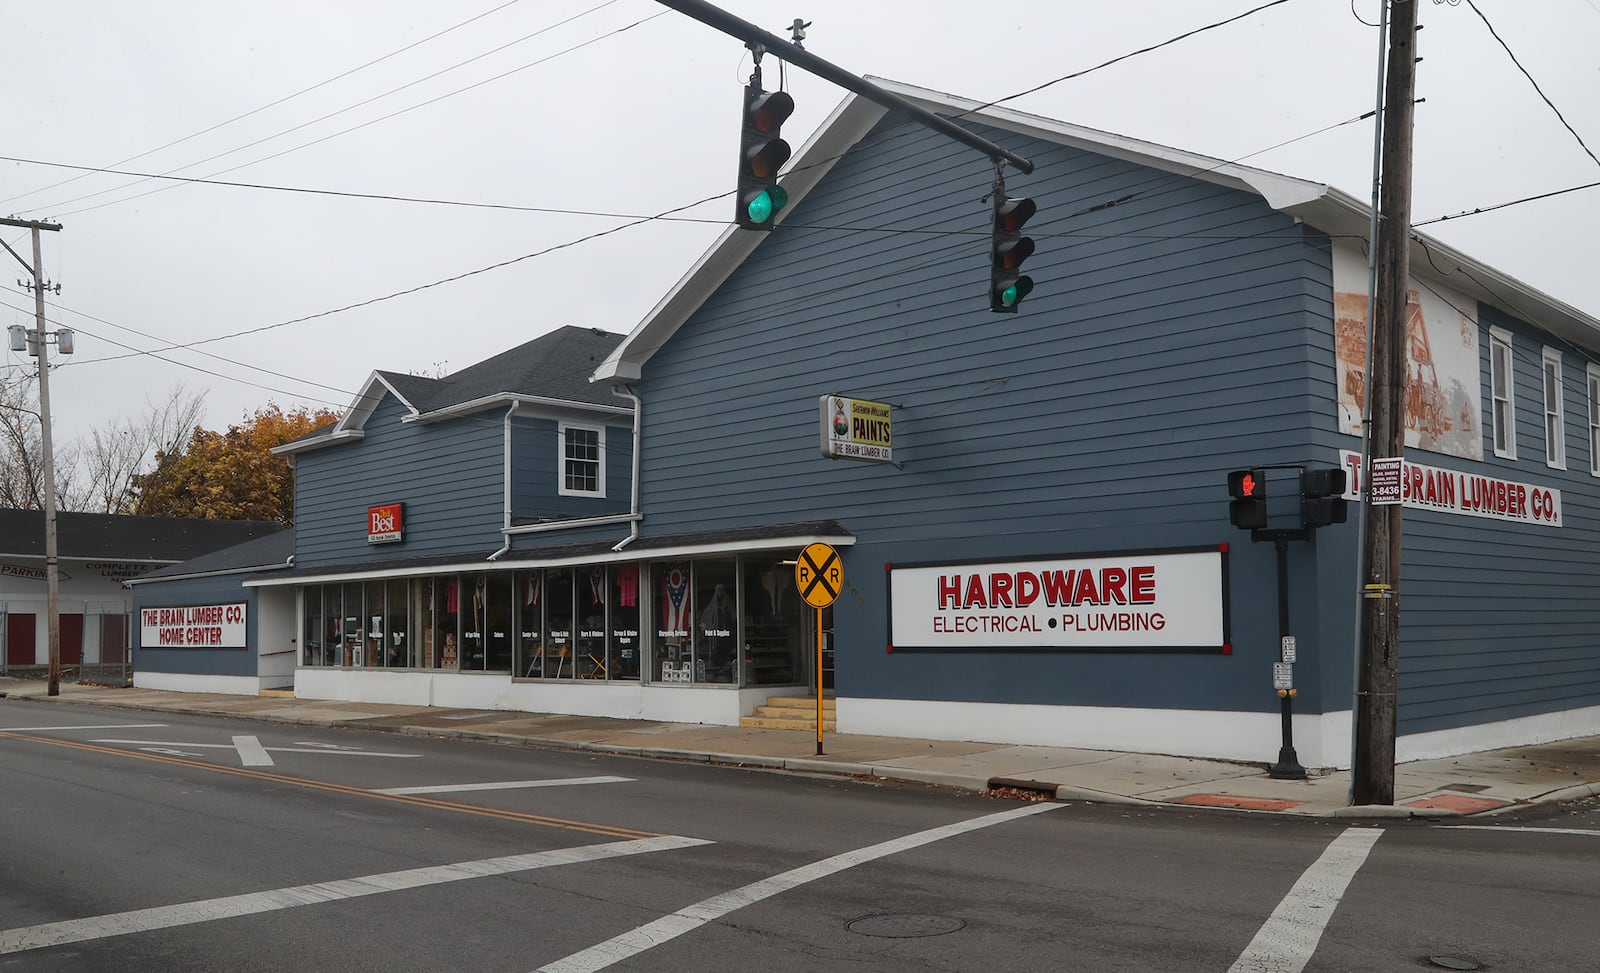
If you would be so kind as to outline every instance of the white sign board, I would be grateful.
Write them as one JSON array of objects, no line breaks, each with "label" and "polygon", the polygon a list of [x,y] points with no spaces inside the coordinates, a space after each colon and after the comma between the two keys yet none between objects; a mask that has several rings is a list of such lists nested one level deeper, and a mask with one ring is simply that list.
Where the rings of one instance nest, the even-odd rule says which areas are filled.
[{"label": "white sign board", "polygon": [[824,457],[893,463],[892,408],[891,404],[835,395],[823,395],[819,400],[821,452]]},{"label": "white sign board", "polygon": [[247,644],[247,603],[145,608],[140,610],[141,634],[141,648],[244,648]]},{"label": "white sign board", "polygon": [[1280,658],[1282,662],[1291,664],[1297,661],[1297,645],[1296,636],[1281,636],[1281,649]]},{"label": "white sign board", "polygon": [[[1429,466],[1402,459],[1400,478],[1401,502],[1405,508],[1424,510],[1558,528],[1563,525],[1561,491],[1550,487]],[[1342,461],[1348,475],[1345,499],[1360,500],[1361,454],[1353,451],[1341,451]],[[1378,485],[1375,472],[1374,487]]]},{"label": "white sign board", "polygon": [[1291,663],[1285,662],[1273,663],[1273,690],[1293,690],[1293,667]]},{"label": "white sign board", "polygon": [[1398,505],[1403,503],[1403,479],[1404,461],[1403,457],[1374,457],[1371,461],[1371,502],[1375,505]]},{"label": "white sign board", "polygon": [[1081,557],[1070,556],[999,562],[891,566],[889,572],[891,643],[895,650],[1045,648],[1070,649],[1188,649],[1221,651],[1227,642],[1223,594],[1226,557],[1219,549],[1199,551],[1149,552]]}]

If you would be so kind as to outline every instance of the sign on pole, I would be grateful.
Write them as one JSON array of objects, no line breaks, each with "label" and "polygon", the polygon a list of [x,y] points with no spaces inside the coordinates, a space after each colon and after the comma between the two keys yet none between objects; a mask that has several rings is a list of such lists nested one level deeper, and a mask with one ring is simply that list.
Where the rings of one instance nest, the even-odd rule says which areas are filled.
[{"label": "sign on pole", "polygon": [[823,755],[823,724],[824,720],[823,691],[824,638],[823,629],[823,609],[834,603],[842,587],[843,579],[841,559],[836,549],[825,543],[815,542],[803,549],[796,561],[795,575],[797,588],[803,600],[815,609],[816,627],[815,677],[817,702],[816,715],[817,737],[816,754]]}]

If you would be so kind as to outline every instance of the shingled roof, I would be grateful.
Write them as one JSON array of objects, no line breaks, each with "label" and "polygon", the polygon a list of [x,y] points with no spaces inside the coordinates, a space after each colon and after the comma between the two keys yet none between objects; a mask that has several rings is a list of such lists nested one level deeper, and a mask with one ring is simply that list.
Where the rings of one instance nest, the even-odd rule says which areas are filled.
[{"label": "shingled roof", "polygon": [[565,326],[439,379],[382,371],[376,373],[421,415],[504,393],[613,407],[620,402],[608,387],[592,385],[587,379],[625,336],[593,328]]},{"label": "shingled roof", "polygon": [[[57,512],[57,553],[62,558],[170,562],[180,562],[258,537],[284,532],[286,527],[274,522],[158,517],[70,512]],[[39,510],[0,509],[0,556],[45,557],[44,514]]]}]

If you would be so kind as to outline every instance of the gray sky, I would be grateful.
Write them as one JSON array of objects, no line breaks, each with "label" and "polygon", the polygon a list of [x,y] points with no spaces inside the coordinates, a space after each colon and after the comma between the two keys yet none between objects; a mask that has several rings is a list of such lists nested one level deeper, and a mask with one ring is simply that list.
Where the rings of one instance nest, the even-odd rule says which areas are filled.
[{"label": "gray sky", "polygon": [[[647,216],[733,190],[739,100],[750,62],[739,42],[648,0],[482,0],[467,2],[280,0],[271,4],[58,0],[7,9],[7,108],[0,156],[320,190]],[[453,371],[566,323],[630,331],[715,237],[732,212],[726,197],[680,214],[708,222],[652,222],[370,306],[324,314],[559,246],[629,222],[620,218],[401,202],[165,182],[0,160],[0,213],[64,224],[45,238],[46,275],[63,286],[50,317],[78,331],[77,354],[51,378],[58,442],[81,436],[117,409],[140,411],[179,382],[208,393],[207,426],[221,428],[264,402],[346,405],[370,370]],[[1371,193],[1371,122],[1299,138],[1372,109],[1378,51],[1378,0],[1288,0],[1235,22],[1006,103],[1009,107],[1335,185],[1365,200]],[[984,100],[1002,98],[1257,7],[1268,0],[1010,0],[722,0],[722,7],[779,34],[796,16],[812,21],[806,48],[844,68]],[[1469,4],[1422,0],[1413,220],[1424,220],[1599,181],[1597,164],[1535,91]],[[1430,234],[1579,309],[1600,317],[1600,283],[1591,228],[1600,224],[1600,187],[1427,227]],[[1472,0],[1585,143],[1600,155],[1600,0]],[[786,79],[798,107],[783,133],[796,149],[846,94],[831,84],[791,68]],[[23,269],[1,252],[12,269],[0,276],[0,324],[32,324],[32,297],[14,286]],[[162,354],[199,372],[112,344],[147,350],[260,328],[271,330]],[[26,244],[26,231],[6,229],[7,242]]]}]

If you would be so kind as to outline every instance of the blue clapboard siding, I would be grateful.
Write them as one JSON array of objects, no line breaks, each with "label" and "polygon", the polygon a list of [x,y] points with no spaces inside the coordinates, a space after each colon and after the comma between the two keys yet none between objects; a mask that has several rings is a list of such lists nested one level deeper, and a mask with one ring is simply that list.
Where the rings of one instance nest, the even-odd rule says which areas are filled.
[{"label": "blue clapboard siding", "polygon": [[[838,689],[842,695],[1074,704],[1273,709],[1268,663],[1278,653],[1271,552],[1227,524],[1224,472],[1256,462],[1303,462],[1314,455],[1308,409],[1334,414],[1329,244],[1249,194],[1000,131],[984,133],[1036,162],[1033,176],[1008,175],[1010,193],[1036,197],[1041,211],[1028,228],[1039,248],[1026,267],[1038,286],[1015,316],[987,310],[991,166],[984,158],[919,127],[888,120],[852,151],[654,357],[644,369],[643,505],[649,533],[836,518],[860,540],[845,556],[850,586],[837,605]],[[1150,654],[888,654],[884,562],[970,559],[1215,544],[1233,544],[1233,656]],[[829,392],[893,402],[896,458],[904,468],[825,460],[819,454],[817,397]],[[1313,582],[1295,594],[1296,611],[1314,620],[1319,609]],[[1314,549],[1294,552],[1298,577],[1317,571]],[[1072,214],[1131,194],[1129,201],[1094,213]]]},{"label": "blue clapboard siding", "polygon": [[[130,641],[132,666],[135,672],[152,672],[236,676],[256,676],[259,655],[257,599],[255,589],[241,588],[239,574],[219,577],[166,581],[133,587]],[[142,632],[140,611],[145,608],[176,607],[199,605],[226,605],[241,602],[247,603],[247,648],[221,648],[209,647],[144,649],[141,644]]]},{"label": "blue clapboard siding", "polygon": [[[408,410],[387,393],[368,419],[362,439],[300,453],[296,457],[296,567],[303,567],[457,552],[472,553],[492,551],[502,544],[503,506],[503,413],[492,411],[431,424],[401,423]],[[366,541],[366,512],[371,505],[396,501],[405,502],[404,542],[370,545]]]},{"label": "blue clapboard siding", "polygon": [[[1589,474],[1587,363],[1593,355],[1565,352],[1562,371],[1568,469],[1555,471],[1546,465],[1542,362],[1543,346],[1563,344],[1490,307],[1479,305],[1484,461],[1479,463],[1419,452],[1410,455],[1417,462],[1560,489],[1564,525],[1559,529],[1409,509],[1404,512],[1399,716],[1401,732],[1422,732],[1600,704],[1600,482]],[[1490,325],[1512,332],[1517,460],[1502,459],[1493,454],[1490,383]]]},{"label": "blue clapboard siding", "polygon": [[577,420],[576,424],[593,427],[605,426],[605,495],[602,499],[560,495],[562,453],[558,419],[517,417],[513,419],[512,458],[512,513],[515,518],[545,518],[589,516],[627,512],[631,503],[632,425],[616,426],[593,420]]}]

